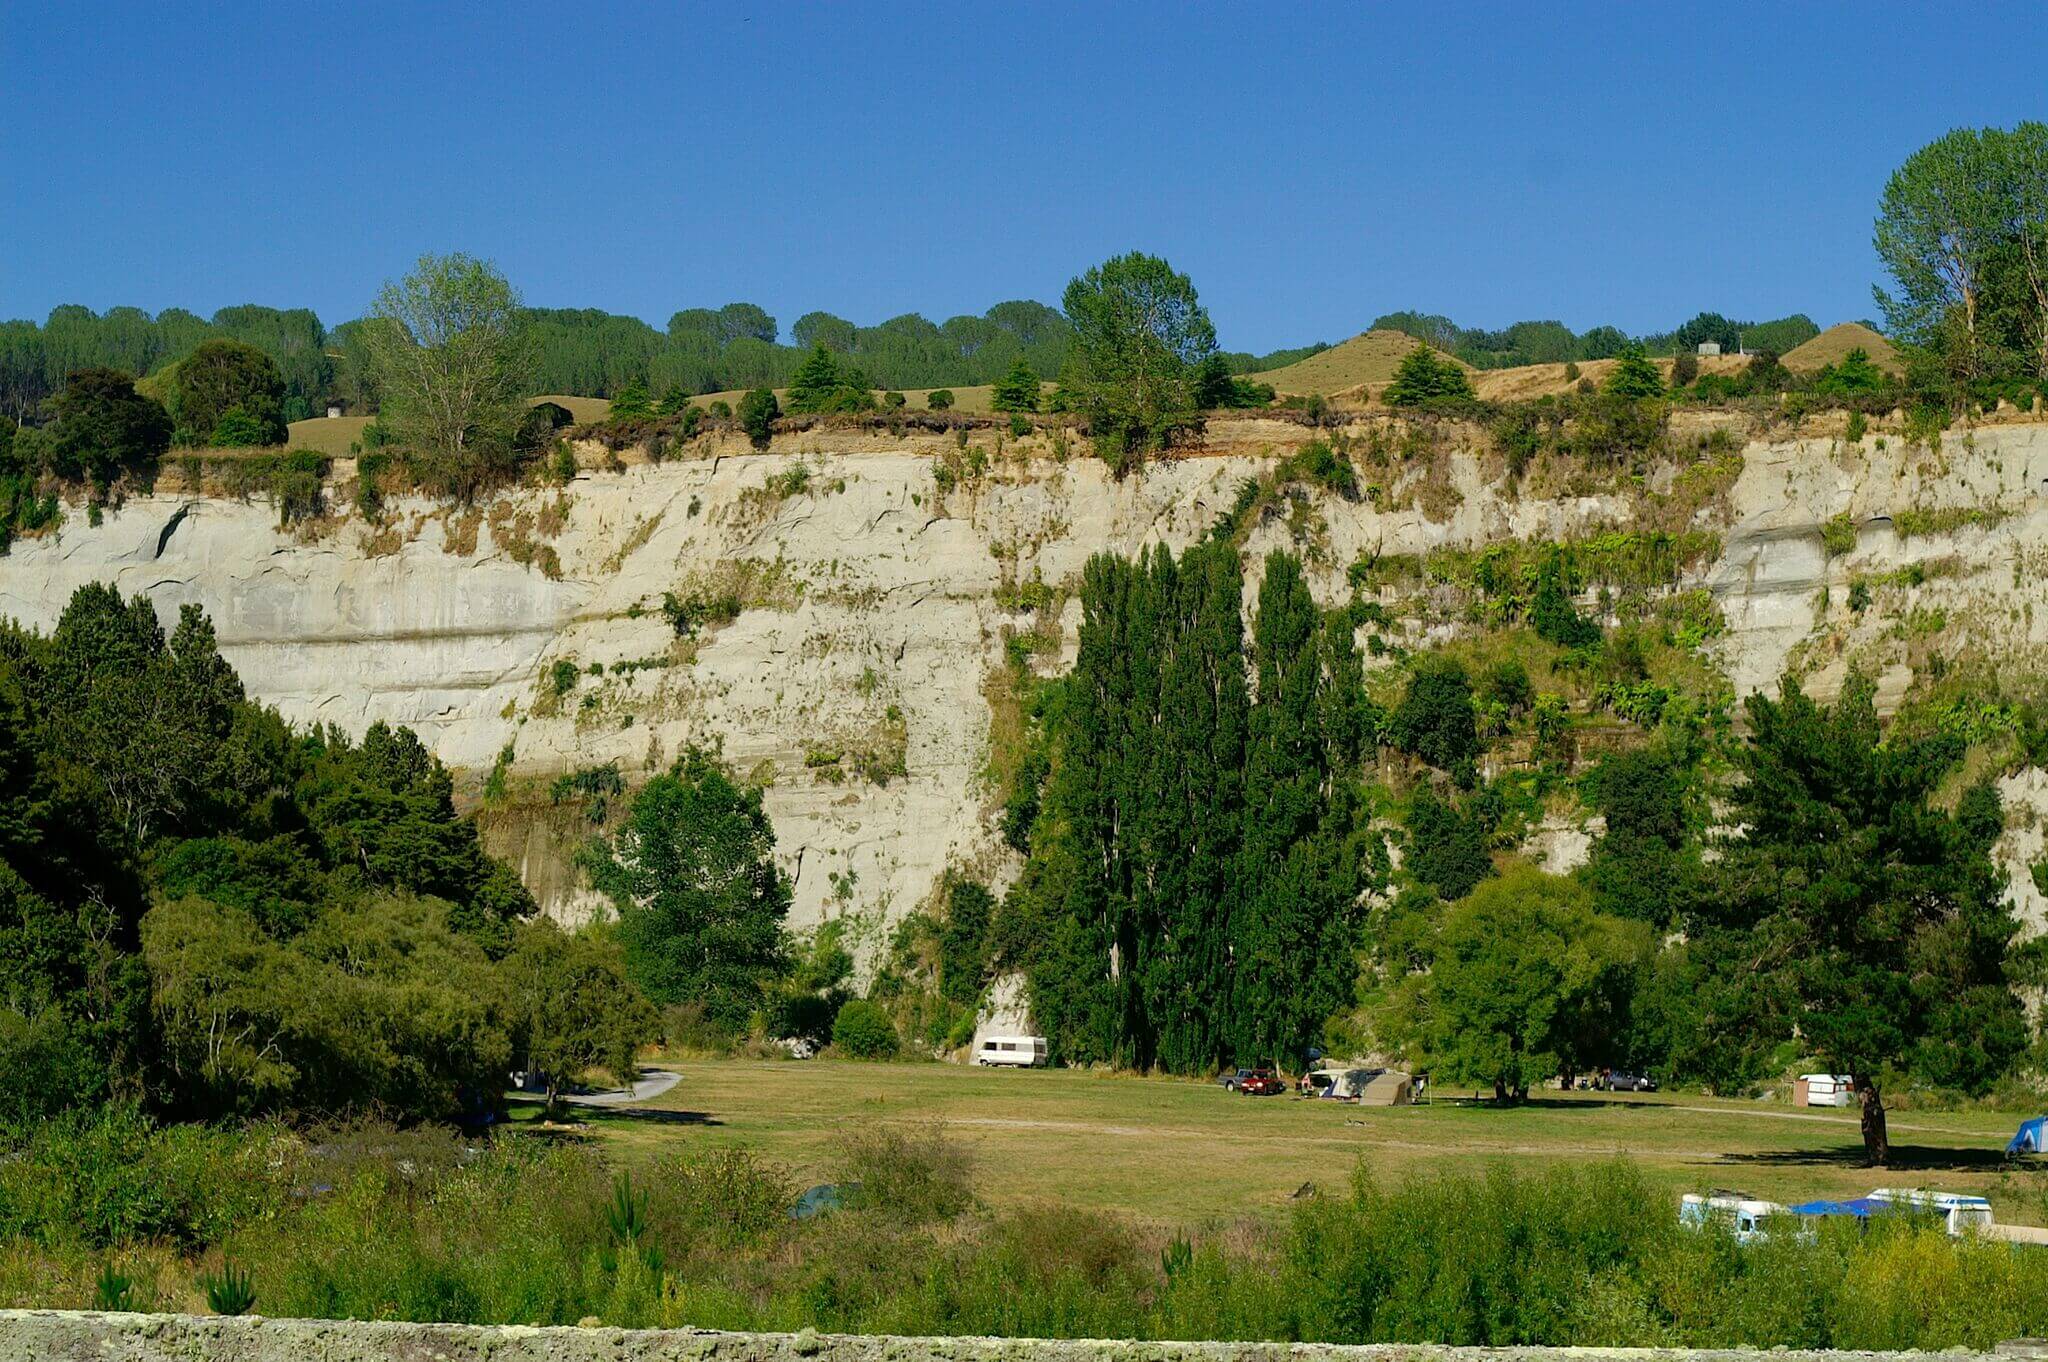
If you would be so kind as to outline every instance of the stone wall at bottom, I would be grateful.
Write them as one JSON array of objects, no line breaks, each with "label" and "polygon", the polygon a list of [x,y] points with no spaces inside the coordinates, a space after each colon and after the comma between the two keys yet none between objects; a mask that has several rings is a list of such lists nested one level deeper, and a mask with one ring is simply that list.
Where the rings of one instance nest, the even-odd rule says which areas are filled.
[{"label": "stone wall at bottom", "polygon": [[[1955,1352],[1944,1354],[1754,1350],[1672,1350],[1581,1348],[1462,1348],[1427,1345],[1342,1346],[1318,1344],[1200,1343],[820,1335],[569,1327],[487,1326],[54,1311],[0,1310],[0,1362],[1571,1362],[1575,1359],[1651,1362],[1833,1362],[1989,1358],[1990,1354]],[[2035,1341],[1999,1349],[2007,1357],[2048,1358],[2048,1346]]]}]

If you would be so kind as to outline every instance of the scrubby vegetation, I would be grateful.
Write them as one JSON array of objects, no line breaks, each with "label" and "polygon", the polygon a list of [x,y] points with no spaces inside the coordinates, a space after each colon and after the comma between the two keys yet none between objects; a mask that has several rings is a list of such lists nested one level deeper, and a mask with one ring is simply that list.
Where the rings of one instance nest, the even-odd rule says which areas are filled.
[{"label": "scrubby vegetation", "polygon": [[586,1146],[503,1138],[481,1148],[370,1125],[302,1137],[270,1127],[237,1134],[155,1129],[129,1111],[49,1126],[0,1171],[0,1228],[12,1245],[0,1266],[0,1302],[91,1306],[109,1272],[122,1278],[129,1309],[195,1304],[232,1271],[261,1310],[283,1316],[795,1330],[929,1335],[1640,1346],[1977,1349],[2048,1328],[2048,1281],[2023,1247],[1953,1238],[1908,1215],[1739,1246],[1725,1230],[1687,1231],[1626,1163],[1518,1175],[1504,1168],[1383,1187],[1366,1170],[1277,1223],[1245,1222],[1187,1235],[1059,1205],[994,1211],[976,1200],[968,1151],[934,1127],[856,1126],[843,1132],[833,1164],[839,1195],[806,1219],[790,1217],[800,1189],[786,1170],[742,1148],[688,1148],[624,1170]]}]

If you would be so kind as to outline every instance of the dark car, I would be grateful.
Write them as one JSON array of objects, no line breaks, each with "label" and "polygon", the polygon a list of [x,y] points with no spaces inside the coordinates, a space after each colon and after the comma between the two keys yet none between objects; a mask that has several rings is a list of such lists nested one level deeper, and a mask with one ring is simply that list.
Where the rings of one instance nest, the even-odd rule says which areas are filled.
[{"label": "dark car", "polygon": [[1236,1090],[1245,1095],[1260,1096],[1285,1094],[1289,1088],[1285,1081],[1270,1071],[1260,1071],[1242,1080]]},{"label": "dark car", "polygon": [[1634,1074],[1619,1072],[1607,1073],[1598,1083],[1608,1091],[1623,1092],[1657,1092],[1657,1083],[1646,1074]]}]

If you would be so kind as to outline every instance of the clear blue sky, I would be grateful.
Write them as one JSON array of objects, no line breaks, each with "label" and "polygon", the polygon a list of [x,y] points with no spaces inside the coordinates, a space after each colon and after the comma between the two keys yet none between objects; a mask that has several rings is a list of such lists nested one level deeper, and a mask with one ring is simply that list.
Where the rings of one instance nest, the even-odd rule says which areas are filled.
[{"label": "clear blue sky", "polygon": [[329,325],[359,314],[377,287],[423,251],[462,249],[495,259],[535,305],[601,307],[664,322],[677,307],[755,300],[788,324],[817,307],[869,324],[912,309],[937,320],[1016,296],[1056,302],[1068,277],[1105,256],[1135,247],[1162,254],[1193,276],[1228,348],[1259,350],[1351,335],[1383,311],[1414,306],[1481,326],[1539,317],[1658,331],[1705,307],[1752,319],[1805,310],[1823,324],[1871,313],[1870,216],[1887,173],[1912,149],[1951,127],[2048,115],[2040,6],[1274,4],[618,5],[0,3],[0,317],[42,317],[54,305],[311,305]]}]

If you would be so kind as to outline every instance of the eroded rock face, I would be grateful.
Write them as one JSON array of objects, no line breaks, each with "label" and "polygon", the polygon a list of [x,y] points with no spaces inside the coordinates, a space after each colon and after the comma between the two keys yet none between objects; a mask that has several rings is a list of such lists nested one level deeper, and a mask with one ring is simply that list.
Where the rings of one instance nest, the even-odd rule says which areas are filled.
[{"label": "eroded rock face", "polygon": [[[1273,458],[1242,453],[1161,463],[1118,483],[1096,460],[1004,459],[942,491],[930,450],[832,452],[726,455],[582,474],[565,490],[520,490],[472,513],[399,502],[380,526],[346,515],[306,530],[280,530],[267,504],[164,495],[133,498],[93,529],[73,515],[56,536],[20,541],[0,563],[0,612],[47,629],[77,586],[100,579],[150,596],[167,621],[188,601],[206,608],[249,691],[297,722],[330,722],[356,733],[377,719],[410,725],[458,772],[471,798],[504,749],[511,811],[491,814],[488,831],[554,913],[573,920],[595,906],[566,859],[589,828],[576,811],[549,807],[545,784],[583,766],[614,762],[632,783],[662,768],[690,743],[717,744],[738,771],[771,783],[765,800],[796,887],[795,925],[848,915],[864,961],[950,864],[1002,882],[1015,868],[996,831],[983,781],[990,736],[989,680],[1004,665],[1006,635],[1033,627],[1032,601],[1057,614],[1057,641],[1035,664],[1053,670],[1071,660],[1078,604],[1015,590],[1072,583],[1090,554],[1196,541]],[[2048,625],[2041,546],[2048,543],[2048,427],[2010,425],[1928,450],[1844,451],[1826,440],[1751,446],[1733,490],[1699,516],[1723,534],[1723,553],[1705,576],[1731,627],[1715,650],[1740,691],[1771,685],[1790,662],[1827,687],[1855,660],[1900,695],[1931,646],[1985,650],[2034,668]],[[1359,557],[1531,537],[1566,538],[1629,524],[1625,496],[1517,497],[1479,454],[1452,454],[1438,516],[1313,493],[1299,512],[1268,517],[1246,545],[1250,593],[1268,548],[1306,549],[1313,590],[1326,605],[1350,598],[1345,568]],[[664,594],[742,608],[682,640],[662,608]],[[1858,528],[1854,550],[1829,555],[1820,527],[1845,511]],[[1940,627],[1911,640],[1891,636],[1911,609],[1944,612]],[[1579,836],[1554,828],[1544,858],[1562,867],[1584,853]],[[1880,579],[1884,610],[1853,612],[1850,586]],[[1933,569],[1915,586],[1892,581],[1915,563]]]}]

